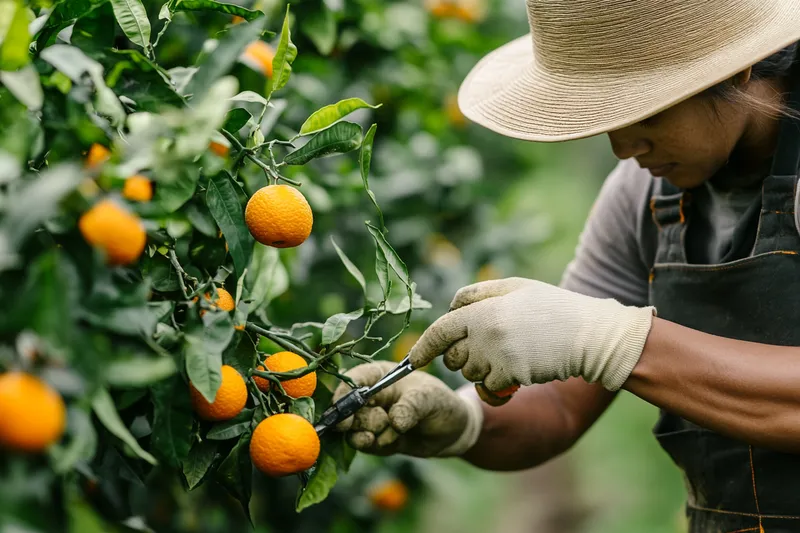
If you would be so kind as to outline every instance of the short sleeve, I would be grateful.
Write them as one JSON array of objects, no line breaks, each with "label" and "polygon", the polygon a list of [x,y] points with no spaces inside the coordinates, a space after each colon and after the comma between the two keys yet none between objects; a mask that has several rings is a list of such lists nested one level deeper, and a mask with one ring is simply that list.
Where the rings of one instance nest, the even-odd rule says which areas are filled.
[{"label": "short sleeve", "polygon": [[613,298],[627,305],[644,306],[648,304],[648,278],[655,252],[655,226],[646,214],[650,212],[647,207],[654,180],[648,171],[640,169],[633,159],[621,161],[606,179],[592,208],[576,249],[575,256],[566,269],[560,285],[570,290],[595,297]]}]

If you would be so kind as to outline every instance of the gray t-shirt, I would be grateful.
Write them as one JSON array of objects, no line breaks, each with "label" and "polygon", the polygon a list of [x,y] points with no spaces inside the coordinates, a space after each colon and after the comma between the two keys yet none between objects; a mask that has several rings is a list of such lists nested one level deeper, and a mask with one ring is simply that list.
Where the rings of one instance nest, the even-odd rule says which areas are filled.
[{"label": "gray t-shirt", "polygon": [[[562,279],[561,286],[574,291],[598,297],[613,298],[627,305],[644,306],[648,304],[648,276],[655,259],[658,233],[650,212],[649,203],[655,182],[649,171],[640,168],[633,158],[620,162],[607,178],[591,211],[579,241],[574,259],[569,264]],[[734,229],[750,206],[759,200],[760,185],[734,190],[722,190],[707,182],[692,192],[692,208],[686,245],[689,263],[706,264],[719,263],[729,250]]]}]

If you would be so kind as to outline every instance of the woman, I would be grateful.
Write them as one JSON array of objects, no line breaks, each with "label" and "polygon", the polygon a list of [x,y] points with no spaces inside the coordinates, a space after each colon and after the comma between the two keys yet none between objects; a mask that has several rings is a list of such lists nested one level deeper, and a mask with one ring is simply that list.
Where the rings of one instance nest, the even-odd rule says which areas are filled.
[{"label": "woman", "polygon": [[[491,53],[474,68],[460,89],[459,102],[467,117],[503,135],[535,141],[559,141],[606,133],[620,162],[604,185],[560,288],[520,277],[480,283],[458,290],[449,311],[430,326],[410,353],[416,368],[443,354],[445,364],[489,392],[525,384],[506,405],[491,407],[479,401],[472,388],[455,392],[428,374],[415,372],[380,394],[370,406],[342,424],[355,448],[377,454],[402,453],[419,456],[460,456],[483,469],[512,470],[533,467],[567,450],[606,409],[619,389],[625,389],[662,409],[655,435],[687,478],[687,510],[691,532],[800,531],[800,288],[800,238],[795,219],[800,133],[800,60],[795,60],[800,31],[800,3],[796,0],[527,0],[531,34]],[[354,368],[350,375],[363,385],[377,381],[392,365],[376,362]]]}]

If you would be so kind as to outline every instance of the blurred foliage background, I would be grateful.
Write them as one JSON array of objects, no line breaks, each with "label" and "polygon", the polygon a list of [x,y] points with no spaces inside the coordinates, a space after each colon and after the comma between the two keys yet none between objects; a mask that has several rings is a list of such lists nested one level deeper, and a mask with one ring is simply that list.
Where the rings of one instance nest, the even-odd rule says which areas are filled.
[{"label": "blurred foliage background", "polygon": [[[356,112],[351,119],[365,127],[378,122],[370,184],[382,207],[390,241],[408,265],[419,294],[433,305],[430,309],[415,313],[413,326],[389,356],[401,358],[427,324],[443,313],[457,288],[475,281],[519,275],[556,283],[572,255],[588,211],[614,161],[605,137],[547,146],[508,139],[466,122],[454,103],[458,85],[479,57],[527,31],[524,6],[520,0],[297,0],[291,3],[294,42],[299,50],[292,78],[272,108],[265,133],[290,138],[294,131],[281,132],[285,124],[300,124],[314,109],[356,95],[381,108]],[[548,464],[528,472],[505,474],[482,472],[458,460],[417,460],[401,457],[384,459],[360,455],[326,501],[296,516],[290,479],[255,484],[251,510],[270,516],[269,525],[257,522],[256,532],[400,532],[474,533],[533,531],[540,533],[664,533],[681,531],[683,490],[679,475],[649,433],[657,415],[655,409],[625,392],[573,450]],[[302,320],[314,320],[352,309],[359,292],[342,268],[328,238],[332,235],[358,266],[374,260],[374,250],[364,246],[364,216],[376,216],[363,192],[355,158],[331,158],[289,177],[303,182],[303,190],[315,213],[315,233],[302,247],[281,254],[286,271],[280,296],[272,302],[269,315],[287,324]],[[156,55],[165,68],[190,64],[204,51],[208,37],[232,22],[230,16],[218,13],[177,13]],[[183,530],[229,532],[236,505],[209,489],[191,493],[196,505],[182,508],[183,492],[173,492],[164,513],[180,508],[208,510],[202,515],[170,516],[163,521]],[[395,511],[377,509],[367,492],[383,478],[399,478],[408,488],[408,502]],[[266,12],[271,30],[278,32],[286,4],[278,0],[236,0],[238,4]],[[242,88],[262,92],[266,81],[262,67],[243,61],[236,72]],[[161,28],[159,0],[144,1],[154,29]],[[440,364],[429,370],[455,387],[464,382]],[[262,185],[263,173],[252,167],[248,194]],[[319,295],[317,308],[297,304],[303,293]]]}]

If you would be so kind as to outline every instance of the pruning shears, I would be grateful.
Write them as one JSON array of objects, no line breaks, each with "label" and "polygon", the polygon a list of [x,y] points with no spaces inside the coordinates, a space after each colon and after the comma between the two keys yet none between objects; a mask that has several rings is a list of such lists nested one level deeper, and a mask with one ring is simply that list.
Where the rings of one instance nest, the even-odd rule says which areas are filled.
[{"label": "pruning shears", "polygon": [[414,369],[410,361],[408,354],[398,365],[372,386],[364,386],[356,388],[340,399],[323,412],[315,427],[316,432],[320,436],[333,426],[352,415],[367,403],[371,398],[384,389],[411,373]]}]

